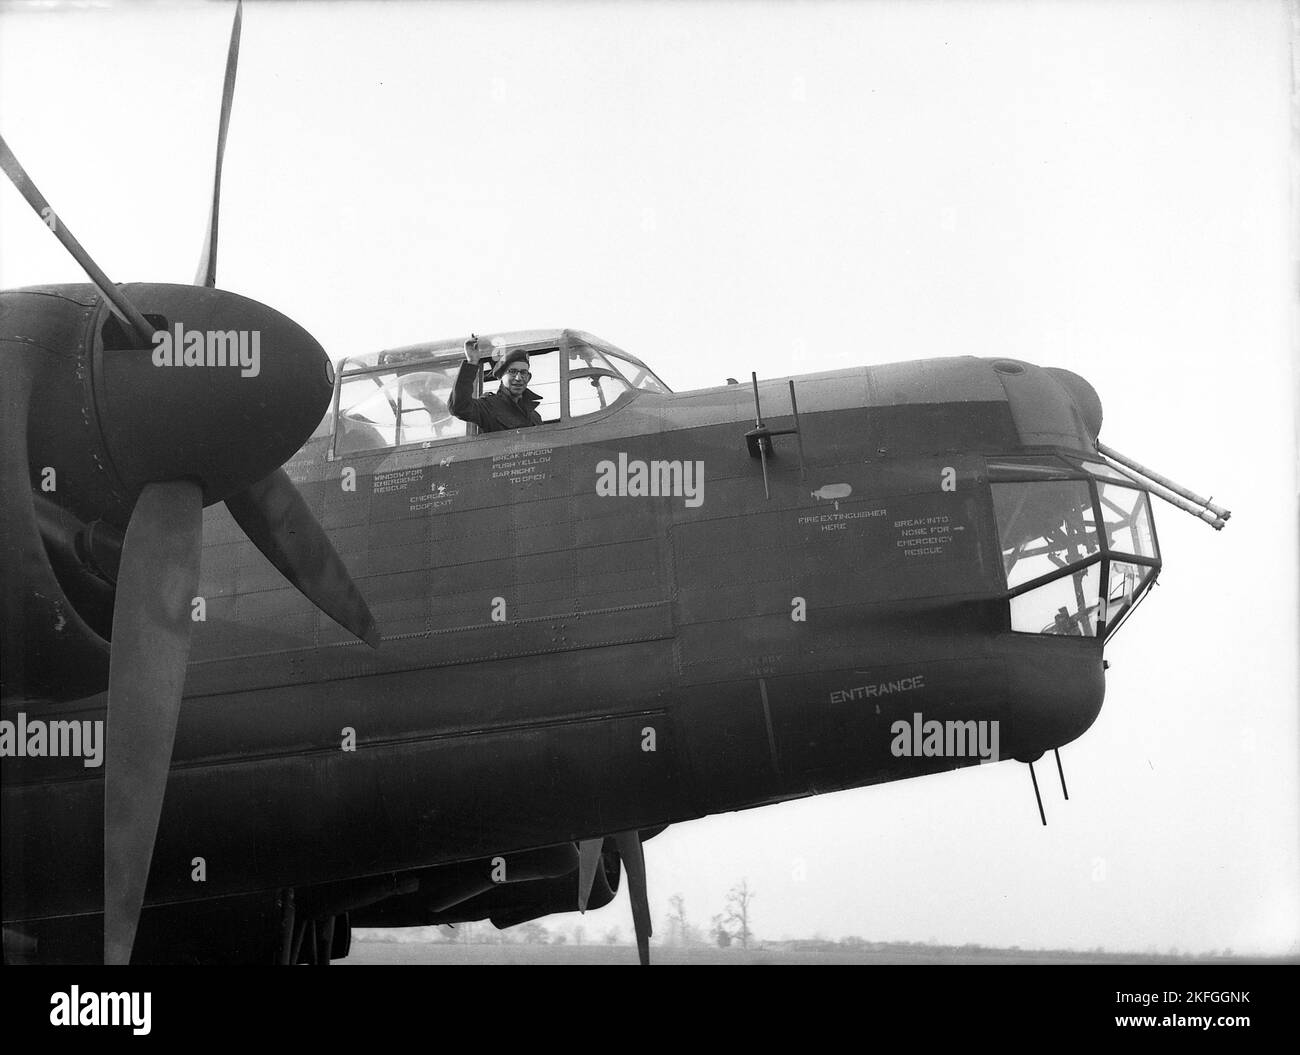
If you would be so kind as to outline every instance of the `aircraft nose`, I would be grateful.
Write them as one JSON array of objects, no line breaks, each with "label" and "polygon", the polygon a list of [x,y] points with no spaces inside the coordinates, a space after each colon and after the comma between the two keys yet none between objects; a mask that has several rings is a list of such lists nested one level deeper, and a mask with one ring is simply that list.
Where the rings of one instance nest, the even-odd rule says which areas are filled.
[{"label": "aircraft nose", "polygon": [[1103,418],[1103,410],[1101,401],[1096,391],[1088,381],[1079,375],[1063,368],[1047,367],[1047,372],[1055,377],[1068,393],[1079,412],[1093,440],[1100,434]]},{"label": "aircraft nose", "polygon": [[323,348],[302,326],[266,305],[227,291],[191,286],[140,284],[123,289],[159,329],[152,349],[97,347],[94,366],[94,400],[106,449],[122,485],[130,495],[152,481],[191,479],[202,485],[204,505],[220,501],[270,473],[295,453],[315,428],[329,404],[333,385],[333,368]]},{"label": "aircraft nose", "polygon": [[1001,732],[1003,756],[1029,760],[1080,737],[1093,723],[1101,710],[1105,694],[1105,665],[1100,641],[1071,637],[1013,635],[1001,640],[1008,670],[1008,701]]}]

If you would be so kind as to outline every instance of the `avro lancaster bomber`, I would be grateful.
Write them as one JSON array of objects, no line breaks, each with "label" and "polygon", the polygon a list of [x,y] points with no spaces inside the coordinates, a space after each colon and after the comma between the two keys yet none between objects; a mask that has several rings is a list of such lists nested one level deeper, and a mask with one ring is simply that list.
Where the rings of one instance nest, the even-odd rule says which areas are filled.
[{"label": "avro lancaster bomber", "polygon": [[[418,926],[486,919],[500,926],[608,903],[626,871],[643,962],[651,934],[642,843],[669,823],[1004,759],[1031,763],[1084,734],[1104,702],[1106,645],[1149,591],[1162,567],[1150,496],[1166,499],[1220,528],[1229,513],[1102,444],[1102,401],[1082,376],[1013,359],[958,357],[884,364],[674,393],[641,358],[574,328],[458,337],[330,361],[314,338],[274,309],[215,287],[216,200],[197,284],[111,283],[60,223],[56,231],[91,274],[90,284],[35,287],[0,293],[0,379],[3,385],[3,908],[5,962],[327,962],[346,954],[352,926]],[[450,412],[452,389],[468,358],[476,399],[485,393],[492,361],[526,352],[541,425],[489,433]],[[47,204],[5,147],[4,167],[39,212]],[[222,112],[229,111],[236,33]]]}]

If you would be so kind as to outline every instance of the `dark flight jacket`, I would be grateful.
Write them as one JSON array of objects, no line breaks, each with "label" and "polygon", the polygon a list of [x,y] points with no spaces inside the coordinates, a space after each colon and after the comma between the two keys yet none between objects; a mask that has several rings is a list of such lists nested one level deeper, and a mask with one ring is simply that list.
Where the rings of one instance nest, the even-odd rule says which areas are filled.
[{"label": "dark flight jacket", "polygon": [[460,419],[477,424],[484,433],[540,425],[543,421],[536,409],[542,398],[527,388],[517,405],[505,392],[495,392],[478,399],[471,398],[474,378],[479,368],[477,364],[466,362],[461,365],[449,405],[450,412]]}]

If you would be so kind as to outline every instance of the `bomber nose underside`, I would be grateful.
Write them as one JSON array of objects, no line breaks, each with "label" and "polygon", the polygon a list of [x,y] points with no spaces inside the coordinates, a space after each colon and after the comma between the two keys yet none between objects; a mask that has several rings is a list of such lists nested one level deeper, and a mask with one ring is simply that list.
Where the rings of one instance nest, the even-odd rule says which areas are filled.
[{"label": "bomber nose underside", "polygon": [[1014,634],[1004,636],[999,643],[1006,664],[1007,696],[1001,723],[1001,757],[1032,762],[1044,753],[1067,744],[1082,735],[1096,719],[1104,699],[1105,683],[1101,641],[1059,637],[1036,639]]}]

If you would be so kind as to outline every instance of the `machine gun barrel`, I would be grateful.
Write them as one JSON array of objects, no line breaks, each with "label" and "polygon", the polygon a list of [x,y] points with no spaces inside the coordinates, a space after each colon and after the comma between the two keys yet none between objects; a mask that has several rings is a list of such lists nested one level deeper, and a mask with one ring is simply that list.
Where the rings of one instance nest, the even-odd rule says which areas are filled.
[{"label": "machine gun barrel", "polygon": [[1195,504],[1179,493],[1156,481],[1155,477],[1146,477],[1124,463],[1117,460],[1101,450],[1102,445],[1098,443],[1098,449],[1107,464],[1133,481],[1173,505],[1208,523],[1217,530],[1221,530],[1226,522],[1226,517],[1212,511],[1211,507],[1205,504]]},{"label": "machine gun barrel", "polygon": [[1186,499],[1200,508],[1207,510],[1216,517],[1226,522],[1232,516],[1230,511],[1215,504],[1209,499],[1201,496],[1098,441],[1095,448],[1112,463],[1120,463],[1115,467],[1123,470],[1132,470],[1126,476],[1135,473]]}]

